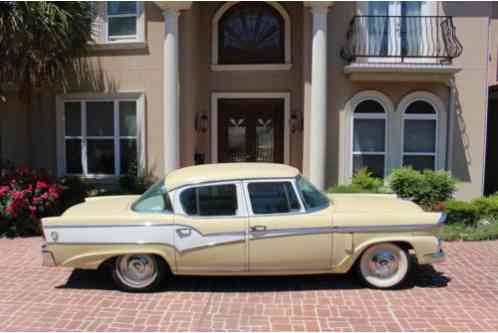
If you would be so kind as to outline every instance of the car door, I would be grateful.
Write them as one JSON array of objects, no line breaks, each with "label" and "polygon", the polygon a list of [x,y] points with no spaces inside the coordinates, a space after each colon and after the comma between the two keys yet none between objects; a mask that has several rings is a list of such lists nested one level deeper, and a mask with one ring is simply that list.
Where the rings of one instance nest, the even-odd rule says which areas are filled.
[{"label": "car door", "polygon": [[331,229],[331,218],[319,210],[310,213],[305,209],[302,198],[298,194],[294,178],[287,180],[244,181],[244,190],[248,201],[249,223],[249,271],[256,272],[266,272],[290,271],[298,273],[302,271],[326,270],[331,267],[332,244]]},{"label": "car door", "polygon": [[247,211],[243,196],[242,186],[240,182],[225,182],[186,187],[177,191],[175,209],[175,228],[174,239],[177,271],[181,273],[193,273],[243,271],[247,271],[247,246],[246,239],[248,224]]}]

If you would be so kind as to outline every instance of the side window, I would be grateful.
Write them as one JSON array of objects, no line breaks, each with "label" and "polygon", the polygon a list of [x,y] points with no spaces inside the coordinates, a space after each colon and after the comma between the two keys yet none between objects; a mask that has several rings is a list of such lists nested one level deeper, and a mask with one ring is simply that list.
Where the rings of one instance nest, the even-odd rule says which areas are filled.
[{"label": "side window", "polygon": [[309,182],[300,175],[297,179],[297,186],[299,190],[305,205],[307,209],[311,209],[323,207],[327,206],[329,203],[329,199],[319,191]]},{"label": "side window", "polygon": [[290,182],[257,182],[248,184],[248,188],[252,209],[255,214],[263,214],[286,213],[300,209],[300,204],[292,185]]},{"label": "side window", "polygon": [[234,216],[237,212],[237,203],[236,184],[226,184],[224,185],[219,185],[205,186],[187,189],[181,193],[180,200],[184,210],[188,215],[209,216]]},{"label": "side window", "polygon": [[163,185],[165,181],[161,180],[155,184],[138,199],[136,203],[132,207],[134,211],[139,212],[171,212],[173,211],[170,199]]}]

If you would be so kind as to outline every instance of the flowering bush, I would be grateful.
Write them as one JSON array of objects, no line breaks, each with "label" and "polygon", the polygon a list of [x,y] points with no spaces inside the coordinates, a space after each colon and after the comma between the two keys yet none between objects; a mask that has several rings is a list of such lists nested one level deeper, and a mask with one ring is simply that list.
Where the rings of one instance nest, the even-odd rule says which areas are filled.
[{"label": "flowering bush", "polygon": [[48,175],[42,172],[23,166],[22,167],[5,169],[1,170],[0,179],[0,235],[4,234],[10,237],[17,236],[24,236],[36,234],[40,233],[40,218],[58,213],[59,205],[62,189],[56,182],[52,181]]}]

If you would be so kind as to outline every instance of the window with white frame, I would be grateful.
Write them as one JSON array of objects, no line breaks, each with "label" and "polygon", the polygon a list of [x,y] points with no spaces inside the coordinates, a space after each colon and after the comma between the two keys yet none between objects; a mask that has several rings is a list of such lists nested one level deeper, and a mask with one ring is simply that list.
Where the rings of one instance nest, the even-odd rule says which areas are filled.
[{"label": "window with white frame", "polygon": [[138,30],[139,7],[138,2],[132,1],[114,1],[112,2],[107,2],[107,38],[109,41],[126,40],[137,40],[139,34]]},{"label": "window with white frame", "polygon": [[386,161],[387,115],[383,106],[378,102],[374,100],[364,100],[357,105],[353,113],[352,126],[353,130],[352,133],[353,137],[352,144],[352,172],[354,174],[363,169],[368,169],[375,177],[384,178],[386,170]]},{"label": "window with white frame", "polygon": [[403,114],[403,155],[402,162],[404,166],[410,166],[414,169],[419,170],[429,169],[433,170],[436,169],[437,145],[437,136],[438,130],[437,117],[437,113],[434,107],[428,102],[419,100],[411,103],[406,109]]},{"label": "window with white frame", "polygon": [[64,134],[65,170],[66,174],[73,174],[87,176],[110,175],[118,175],[128,172],[131,166],[137,164],[137,129],[137,101],[128,99],[119,99],[115,100],[83,100],[79,101],[73,100],[64,102]]}]

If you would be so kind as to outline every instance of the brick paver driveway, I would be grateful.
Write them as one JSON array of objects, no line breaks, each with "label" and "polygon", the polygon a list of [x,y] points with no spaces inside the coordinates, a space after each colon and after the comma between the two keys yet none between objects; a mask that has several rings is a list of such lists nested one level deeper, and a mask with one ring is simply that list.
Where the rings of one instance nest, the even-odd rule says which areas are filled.
[{"label": "brick paver driveway", "polygon": [[249,278],[176,277],[158,293],[132,294],[115,291],[108,276],[100,272],[41,267],[39,251],[41,242],[39,238],[10,240],[0,239],[0,331],[25,330],[299,330],[472,330],[498,330],[498,241],[471,243],[446,243],[445,248],[448,254],[448,261],[435,267],[425,266],[417,270],[405,289],[391,291],[363,289],[352,276],[265,277]]}]

